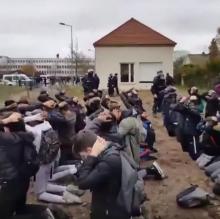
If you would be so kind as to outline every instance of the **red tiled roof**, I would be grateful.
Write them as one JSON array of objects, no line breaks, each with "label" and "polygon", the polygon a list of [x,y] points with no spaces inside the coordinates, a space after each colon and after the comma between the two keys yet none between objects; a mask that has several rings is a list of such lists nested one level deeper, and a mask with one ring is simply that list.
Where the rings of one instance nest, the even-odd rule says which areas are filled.
[{"label": "red tiled roof", "polygon": [[120,46],[175,46],[176,44],[175,42],[166,37],[147,26],[133,18],[132,18],[117,28],[96,42],[94,44],[95,47],[100,47],[105,46],[103,47]]}]

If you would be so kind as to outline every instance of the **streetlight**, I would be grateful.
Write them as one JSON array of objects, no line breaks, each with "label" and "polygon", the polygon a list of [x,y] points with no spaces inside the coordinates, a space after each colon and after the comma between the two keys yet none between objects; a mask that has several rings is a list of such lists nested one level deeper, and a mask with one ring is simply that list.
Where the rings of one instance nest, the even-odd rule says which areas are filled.
[{"label": "streetlight", "polygon": [[92,57],[90,61],[90,62],[89,66],[91,64],[95,66],[95,62],[94,64],[96,56],[95,55],[95,50],[94,49],[90,49],[89,47],[88,52],[91,52],[92,53]]},{"label": "streetlight", "polygon": [[[73,58],[74,54],[73,47],[73,30],[72,25],[67,24],[62,22],[61,22],[58,24],[65,26],[70,27],[71,33],[71,55],[72,65],[73,63]],[[77,68],[75,65],[75,75],[77,79]]]}]

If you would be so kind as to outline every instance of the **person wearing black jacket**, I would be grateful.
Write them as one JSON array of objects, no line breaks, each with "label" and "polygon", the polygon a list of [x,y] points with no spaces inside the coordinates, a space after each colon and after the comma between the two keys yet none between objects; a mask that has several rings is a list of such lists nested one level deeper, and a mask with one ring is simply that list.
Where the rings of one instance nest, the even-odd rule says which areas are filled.
[{"label": "person wearing black jacket", "polygon": [[113,78],[113,85],[115,90],[116,88],[116,92],[118,96],[119,94],[118,81],[118,75],[116,72]]},{"label": "person wearing black jacket", "polygon": [[166,75],[166,86],[174,85],[174,79],[168,72]]},{"label": "person wearing black jacket", "polygon": [[71,112],[69,105],[65,102],[61,102],[56,108],[56,104],[55,102],[51,100],[44,103],[44,111],[45,115],[47,118],[53,129],[57,131],[61,145],[61,153],[60,164],[64,164],[69,163],[69,161],[73,160],[72,151],[72,146],[74,138],[76,131],[75,127],[76,123],[76,113],[72,111]]},{"label": "person wearing black jacket", "polygon": [[[99,137],[93,133],[89,131],[80,131],[77,135],[75,140],[74,147],[74,152],[80,155],[84,160],[84,162],[78,172],[78,187],[84,190],[90,189],[92,192],[91,215],[91,219],[128,219],[131,217],[126,214],[122,208],[117,204],[117,200],[118,194],[120,190],[121,184],[121,171],[122,171],[120,155],[114,147],[111,148],[112,144]],[[110,154],[111,150],[115,150],[115,153]]]},{"label": "person wearing black jacket", "polygon": [[201,120],[201,116],[199,112],[198,105],[199,101],[196,96],[191,96],[189,102],[186,102],[186,100],[182,101],[176,105],[173,109],[175,111],[180,113],[182,118],[179,122],[178,120],[178,125],[180,129],[180,136],[178,137],[180,141],[183,151],[188,152],[190,156],[193,160],[197,159],[200,153],[200,150],[198,142],[199,142],[199,134],[197,128],[197,126]]},{"label": "person wearing black jacket", "polygon": [[100,82],[100,80],[97,74],[95,73],[93,77],[94,90],[95,89],[97,89],[98,90]]},{"label": "person wearing black jacket", "polygon": [[162,105],[163,97],[161,90],[162,92],[166,87],[166,83],[164,75],[162,71],[160,71],[156,74],[158,75],[154,78],[152,88],[151,86],[151,91],[154,97],[154,103],[153,107],[152,111],[153,109],[153,114],[156,114],[157,112],[161,112],[162,108],[161,110]]},{"label": "person wearing black jacket", "polygon": [[108,80],[108,85],[107,83],[108,91],[109,96],[113,96],[114,92],[114,79],[112,74],[110,74]]},{"label": "person wearing black jacket", "polygon": [[93,89],[95,89],[94,79],[93,75],[93,71],[89,71],[91,72],[88,72],[87,76],[86,74],[82,81],[84,83],[82,83],[84,90],[84,94],[88,94],[88,93],[92,92]]},{"label": "person wearing black jacket", "polygon": [[201,95],[202,98],[204,98],[207,104],[206,103],[205,115],[206,119],[207,117],[216,116],[218,111],[219,111],[219,102],[218,97],[215,91],[214,90],[210,90],[210,91]]},{"label": "person wearing black jacket", "polygon": [[30,178],[21,173],[21,167],[24,161],[24,144],[30,145],[30,147],[34,147],[33,144],[34,137],[30,133],[26,133],[24,124],[21,119],[21,115],[18,113],[12,113],[12,115],[7,118],[1,120],[0,122],[2,130],[0,133],[0,217],[4,219],[12,218],[13,215],[21,215],[26,214],[26,197],[29,185]]}]

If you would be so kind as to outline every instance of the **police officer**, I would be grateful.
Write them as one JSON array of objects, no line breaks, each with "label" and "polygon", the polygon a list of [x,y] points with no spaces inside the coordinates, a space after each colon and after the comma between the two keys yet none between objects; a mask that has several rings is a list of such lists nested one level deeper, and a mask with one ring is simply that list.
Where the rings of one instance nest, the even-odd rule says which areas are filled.
[{"label": "police officer", "polygon": [[163,95],[161,91],[163,91],[166,87],[166,82],[165,77],[162,71],[158,71],[160,72],[157,72],[157,76],[154,78],[152,88],[151,86],[151,91],[154,97],[153,114],[156,114],[157,112],[161,112],[162,103],[163,99]]}]

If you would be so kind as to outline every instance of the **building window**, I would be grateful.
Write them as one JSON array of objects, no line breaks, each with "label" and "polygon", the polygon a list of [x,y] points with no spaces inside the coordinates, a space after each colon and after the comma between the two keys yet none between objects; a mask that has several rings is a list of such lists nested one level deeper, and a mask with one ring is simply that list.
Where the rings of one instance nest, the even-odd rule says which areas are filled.
[{"label": "building window", "polygon": [[121,82],[134,82],[134,64],[132,63],[121,63],[120,69],[121,75]]}]

